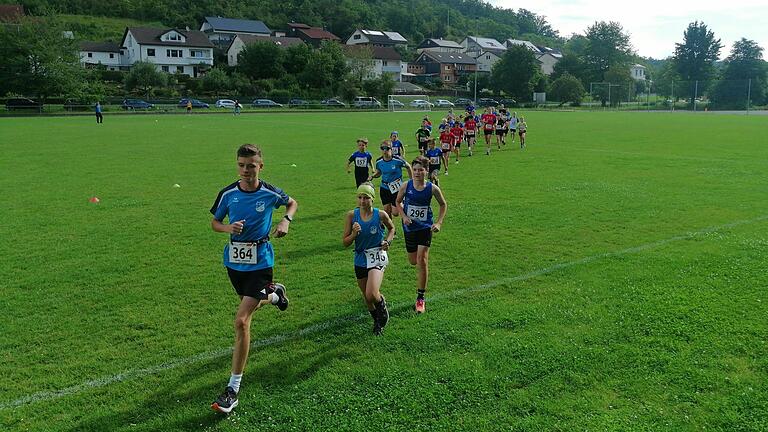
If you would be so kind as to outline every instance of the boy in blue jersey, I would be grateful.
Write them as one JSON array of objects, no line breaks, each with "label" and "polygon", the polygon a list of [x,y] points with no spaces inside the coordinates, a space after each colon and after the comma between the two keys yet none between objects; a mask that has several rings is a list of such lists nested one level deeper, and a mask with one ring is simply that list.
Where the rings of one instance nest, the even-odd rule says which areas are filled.
[{"label": "boy in blue jersey", "polygon": [[[425,313],[425,294],[428,278],[428,265],[429,249],[431,245],[432,234],[440,231],[447,209],[447,204],[442,192],[438,186],[426,181],[428,162],[425,157],[418,157],[411,162],[413,178],[401,187],[396,200],[397,206],[402,215],[406,249],[411,265],[417,266],[417,299],[414,307],[417,313]],[[433,222],[433,215],[431,207],[431,200],[433,196],[440,206],[437,220]]]},{"label": "boy in blue jersey", "polygon": [[440,172],[442,159],[443,159],[443,149],[435,147],[435,141],[432,137],[429,142],[429,146],[427,151],[425,152],[425,156],[428,161],[429,178],[435,185],[439,185],[438,176]]},{"label": "boy in blue jersey", "polygon": [[[385,298],[380,292],[384,272],[388,263],[387,251],[394,237],[394,225],[387,213],[373,207],[374,193],[374,186],[370,183],[365,183],[357,188],[358,207],[346,214],[345,221],[345,229],[342,242],[345,247],[355,243],[354,269],[359,288],[374,322],[373,332],[376,336],[381,334],[389,319],[389,315]],[[384,226],[387,230],[386,240],[383,231]]]},{"label": "boy in blue jersey", "polygon": [[238,395],[243,372],[247,360],[250,344],[250,324],[253,313],[263,305],[272,304],[284,311],[288,306],[284,285],[272,281],[273,276],[274,254],[269,238],[272,222],[273,209],[286,205],[286,214],[272,233],[278,238],[286,235],[298,205],[296,201],[278,188],[260,180],[259,175],[263,165],[262,153],[260,147],[245,143],[237,151],[237,163],[240,180],[226,187],[220,191],[210,211],[214,215],[211,224],[214,231],[230,234],[230,239],[224,250],[223,260],[233,287],[241,300],[234,319],[235,343],[233,350],[231,377],[225,390],[212,405],[212,409],[229,414],[238,404]]},{"label": "boy in blue jersey", "polygon": [[374,174],[369,177],[368,181],[378,177],[382,178],[380,190],[381,201],[385,211],[389,216],[394,217],[398,215],[395,200],[403,180],[402,170],[404,167],[407,171],[410,178],[412,176],[411,167],[404,159],[393,155],[393,148],[387,140],[381,142],[382,157],[378,158],[374,164],[375,170]]},{"label": "boy in blue jersey", "polygon": [[404,147],[402,143],[399,139],[398,131],[393,131],[390,136],[390,141],[392,148],[392,152],[393,156],[397,156],[405,159],[405,151]]},{"label": "boy in blue jersey", "polygon": [[366,149],[368,142],[367,138],[362,137],[357,139],[358,150],[349,157],[346,166],[347,174],[351,173],[350,165],[354,163],[356,186],[357,188],[364,182],[368,181],[370,170],[369,170],[372,166],[372,156]]}]

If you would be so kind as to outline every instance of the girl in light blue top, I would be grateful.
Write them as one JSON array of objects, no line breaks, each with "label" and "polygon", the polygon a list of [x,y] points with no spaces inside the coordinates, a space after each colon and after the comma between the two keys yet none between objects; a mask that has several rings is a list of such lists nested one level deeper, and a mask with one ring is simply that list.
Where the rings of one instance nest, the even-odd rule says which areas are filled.
[{"label": "girl in light blue top", "polygon": [[[343,243],[345,247],[355,244],[354,266],[358,284],[369,311],[374,321],[373,331],[375,335],[380,335],[389,318],[386,302],[380,291],[384,271],[388,263],[387,251],[394,236],[394,224],[386,212],[382,212],[372,206],[375,193],[375,189],[371,183],[366,182],[360,185],[357,190],[358,207],[347,213],[345,220],[345,229],[343,239]],[[386,239],[383,232],[383,228],[387,228]]]}]

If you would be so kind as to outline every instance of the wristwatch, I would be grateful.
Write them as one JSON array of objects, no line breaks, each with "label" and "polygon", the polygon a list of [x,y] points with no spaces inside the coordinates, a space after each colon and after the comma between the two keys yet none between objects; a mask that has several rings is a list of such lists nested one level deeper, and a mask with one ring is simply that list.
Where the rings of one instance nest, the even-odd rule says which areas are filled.
[{"label": "wristwatch", "polygon": [[290,216],[286,214],[286,215],[283,216],[283,218],[290,222],[294,221],[293,220]]}]

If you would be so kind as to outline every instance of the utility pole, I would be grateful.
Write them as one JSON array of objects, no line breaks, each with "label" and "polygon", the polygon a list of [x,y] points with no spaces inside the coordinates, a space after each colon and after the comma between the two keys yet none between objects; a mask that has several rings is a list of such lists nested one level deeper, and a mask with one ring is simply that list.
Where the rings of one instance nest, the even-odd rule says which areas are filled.
[{"label": "utility pole", "polygon": [[[475,58],[476,62],[475,66],[474,81],[474,91],[473,106],[477,106],[477,89],[478,69],[479,65],[478,64],[477,58]],[[479,18],[477,16],[475,20],[476,22],[476,28],[475,37],[477,37],[478,31],[478,22]],[[469,45],[469,41],[468,40],[467,45]]]}]

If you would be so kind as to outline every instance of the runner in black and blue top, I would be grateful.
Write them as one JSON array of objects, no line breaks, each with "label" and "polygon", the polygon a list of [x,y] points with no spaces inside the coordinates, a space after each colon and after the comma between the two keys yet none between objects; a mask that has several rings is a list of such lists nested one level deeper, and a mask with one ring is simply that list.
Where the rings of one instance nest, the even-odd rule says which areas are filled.
[{"label": "runner in black and blue top", "polygon": [[443,150],[439,148],[435,147],[435,139],[430,139],[428,150],[426,151],[425,156],[428,160],[428,164],[429,180],[435,184],[435,185],[439,185],[438,177],[442,165],[441,164],[443,157]]},{"label": "runner in black and blue top", "polygon": [[372,167],[372,156],[366,149],[368,143],[368,139],[363,137],[357,139],[358,150],[349,157],[346,166],[346,168],[348,175],[351,171],[350,166],[354,164],[356,187],[367,181],[370,174],[370,167]]},{"label": "runner in black and blue top", "polygon": [[235,344],[233,349],[232,368],[230,380],[225,390],[211,406],[217,411],[228,413],[238,405],[238,395],[243,372],[248,356],[250,344],[250,324],[253,313],[263,305],[274,304],[281,310],[288,308],[288,300],[285,296],[285,286],[273,282],[274,253],[269,239],[273,210],[281,206],[286,206],[286,213],[273,232],[276,237],[284,237],[288,232],[290,223],[298,207],[297,202],[280,189],[259,179],[263,163],[261,148],[247,143],[237,150],[237,162],[240,180],[231,184],[220,191],[210,211],[214,215],[211,224],[214,231],[230,234],[230,240],[225,247],[223,260],[231,282],[240,299],[235,318]]},{"label": "runner in black and blue top", "polygon": [[393,147],[391,147],[390,142],[385,140],[381,143],[382,157],[378,158],[374,164],[375,172],[369,179],[381,177],[380,195],[383,208],[391,217],[397,216],[396,197],[402,183],[403,178],[402,171],[404,167],[407,171],[410,178],[412,175],[410,165],[403,159],[393,155]]},{"label": "runner in black and blue top", "polygon": [[[365,183],[357,188],[358,207],[347,213],[345,220],[345,229],[343,239],[343,243],[346,248],[354,242],[355,246],[354,267],[358,284],[369,311],[374,321],[373,333],[379,336],[388,322],[389,314],[384,296],[380,292],[384,271],[388,263],[387,251],[394,236],[394,225],[387,213],[373,207],[373,202],[375,191],[372,183]],[[387,230],[386,240],[383,231],[384,226]]]},{"label": "runner in black and blue top", "polygon": [[399,139],[399,135],[398,131],[393,131],[390,136],[390,141],[392,148],[392,152],[393,156],[398,156],[405,159],[405,151],[404,147],[402,143]]},{"label": "runner in black and blue top", "polygon": [[[440,231],[447,209],[447,203],[441,190],[438,186],[426,181],[427,171],[429,163],[425,157],[418,157],[411,162],[413,178],[401,187],[397,197],[397,206],[402,215],[406,249],[411,265],[417,266],[417,297],[415,307],[417,313],[425,313],[425,294],[428,278],[428,265],[429,249],[431,245],[432,234]],[[437,220],[433,222],[433,215],[431,207],[431,201],[433,196],[440,206]]]}]

